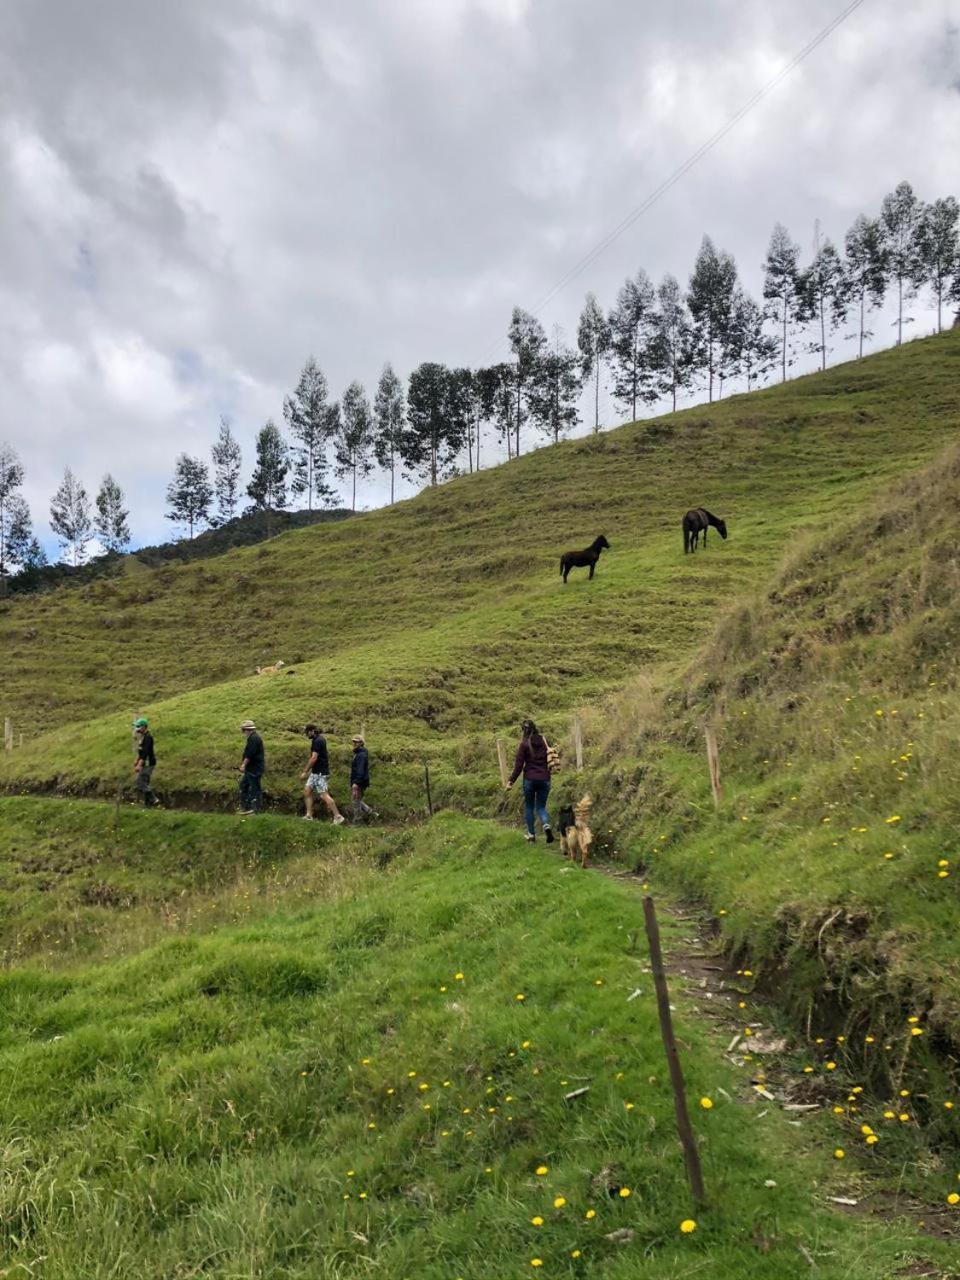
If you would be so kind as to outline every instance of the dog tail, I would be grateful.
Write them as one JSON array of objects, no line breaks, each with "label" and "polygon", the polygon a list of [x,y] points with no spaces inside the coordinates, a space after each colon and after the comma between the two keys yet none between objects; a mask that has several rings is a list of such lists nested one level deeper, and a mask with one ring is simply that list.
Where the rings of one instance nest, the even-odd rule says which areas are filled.
[{"label": "dog tail", "polygon": [[592,806],[592,798],[588,792],[574,807],[578,822],[585,822]]}]

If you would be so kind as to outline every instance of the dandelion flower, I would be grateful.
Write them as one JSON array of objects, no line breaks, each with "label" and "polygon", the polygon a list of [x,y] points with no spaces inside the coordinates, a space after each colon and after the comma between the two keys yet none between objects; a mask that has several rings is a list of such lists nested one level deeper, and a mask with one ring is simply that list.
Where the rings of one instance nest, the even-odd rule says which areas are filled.
[{"label": "dandelion flower", "polygon": [[705,1110],[710,1110],[714,1106],[712,1099],[706,1096],[700,1098],[700,1107]]},{"label": "dandelion flower", "polygon": [[588,1220],[592,1220],[596,1215],[596,1210],[590,1207],[585,1213],[585,1218]]},{"label": "dandelion flower", "polygon": [[537,1176],[545,1176],[549,1171],[547,1165],[541,1165],[536,1168],[535,1172]]},{"label": "dandelion flower", "polygon": [[559,1209],[565,1206],[567,1202],[565,1197],[561,1196],[557,1196],[554,1200],[554,1208]]},{"label": "dandelion flower", "polygon": [[841,1148],[837,1147],[834,1151],[834,1157],[839,1160],[843,1159],[845,1156],[845,1151]]},{"label": "dandelion flower", "polygon": [[697,1228],[697,1224],[695,1220],[691,1219],[686,1219],[681,1222],[680,1227],[680,1231],[685,1234],[692,1234]]},{"label": "dandelion flower", "polygon": [[871,1146],[877,1144],[879,1139],[874,1133],[866,1137],[866,1144]]},{"label": "dandelion flower", "polygon": [[373,1130],[377,1128],[376,1123],[372,1121],[368,1123],[368,1130]]},{"label": "dandelion flower", "polygon": [[910,1096],[910,1091],[907,1089],[901,1089],[899,1092],[899,1096],[905,1098]]},{"label": "dandelion flower", "polygon": [[630,1188],[626,1187],[621,1187],[619,1190],[619,1194],[620,1198],[627,1198],[631,1196],[632,1192]]},{"label": "dandelion flower", "polygon": [[515,995],[515,1000],[522,1003],[525,999],[525,994],[519,993]]},{"label": "dandelion flower", "polygon": [[454,976],[456,981],[464,981],[464,974],[461,972],[457,972]]},{"label": "dandelion flower", "polygon": [[825,1065],[826,1069],[830,1071],[835,1070],[837,1065],[835,1061],[828,1061]]},{"label": "dandelion flower", "polygon": [[538,1268],[543,1265],[541,1258],[536,1257],[531,1260],[530,1265],[533,1267]]},{"label": "dandelion flower", "polygon": [[947,1203],[953,1206],[960,1204],[960,1193],[952,1192],[947,1195]]},{"label": "dandelion flower", "polygon": [[884,1119],[891,1120],[896,1119],[896,1113],[891,1110],[884,1110],[883,1115]]},{"label": "dandelion flower", "polygon": [[944,1108],[951,1111],[954,1107],[954,1102],[949,1100],[944,1102]]},{"label": "dandelion flower", "polygon": [[530,1047],[531,1043],[528,1039],[522,1042],[521,1048],[526,1049]]},{"label": "dandelion flower", "polygon": [[625,1102],[625,1109],[628,1111],[633,1111],[635,1104],[631,1102]]},{"label": "dandelion flower", "polygon": [[537,1227],[542,1226],[544,1220],[542,1216],[536,1214],[531,1220],[531,1224]]},{"label": "dandelion flower", "polygon": [[911,1030],[911,1036],[922,1036],[924,1033],[924,1029],[920,1027],[912,1027]]},{"label": "dandelion flower", "polygon": [[581,1256],[581,1249],[575,1249],[571,1251],[570,1256],[575,1259]]},{"label": "dandelion flower", "polygon": [[910,1121],[910,1115],[907,1113],[902,1113],[898,1116],[899,1122],[906,1123]]}]

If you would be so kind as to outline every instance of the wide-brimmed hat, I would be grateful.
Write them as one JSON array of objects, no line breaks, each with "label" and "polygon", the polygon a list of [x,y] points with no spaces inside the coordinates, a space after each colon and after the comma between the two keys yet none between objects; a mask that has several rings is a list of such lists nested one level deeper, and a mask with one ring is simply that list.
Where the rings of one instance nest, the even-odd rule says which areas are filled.
[{"label": "wide-brimmed hat", "polygon": [[253,731],[257,728],[253,721],[248,719],[243,722],[240,727],[242,732],[248,730]]},{"label": "wide-brimmed hat", "polygon": [[365,745],[365,740],[362,734],[354,734],[351,741],[355,744]]}]

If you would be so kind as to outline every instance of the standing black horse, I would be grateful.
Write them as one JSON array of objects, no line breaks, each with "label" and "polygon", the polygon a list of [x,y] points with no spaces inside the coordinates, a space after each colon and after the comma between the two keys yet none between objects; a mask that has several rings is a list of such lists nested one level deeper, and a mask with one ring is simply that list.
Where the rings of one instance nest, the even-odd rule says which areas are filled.
[{"label": "standing black horse", "polygon": [[709,526],[713,526],[719,531],[721,538],[725,540],[728,535],[725,521],[716,517],[703,508],[695,508],[687,511],[682,522],[685,554],[696,551],[701,531],[703,535],[704,548],[706,546],[707,530]]},{"label": "standing black horse", "polygon": [[597,562],[603,548],[609,549],[610,545],[605,536],[599,535],[590,546],[583,550],[577,551],[569,551],[561,555],[560,570],[564,583],[566,583],[568,574],[573,567],[589,567],[589,579],[593,578]]}]

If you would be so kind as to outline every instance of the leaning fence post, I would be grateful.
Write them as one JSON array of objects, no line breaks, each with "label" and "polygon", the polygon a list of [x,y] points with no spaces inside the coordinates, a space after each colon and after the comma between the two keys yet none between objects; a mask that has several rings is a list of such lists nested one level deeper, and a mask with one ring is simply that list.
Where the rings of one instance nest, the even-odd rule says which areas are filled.
[{"label": "leaning fence post", "polygon": [[428,813],[432,818],[433,811],[429,767],[425,762],[424,767],[426,792],[428,808]]},{"label": "leaning fence post", "polygon": [[723,798],[723,791],[720,779],[719,753],[715,731],[712,727],[706,726],[705,731],[706,748],[712,793],[715,807],[719,808]]},{"label": "leaning fence post", "polygon": [[645,922],[661,1030],[673,1091],[677,1127],[685,1161],[687,1174],[694,1200],[697,1205],[703,1205],[706,1200],[698,1149],[688,1113],[683,1075],[673,1028],[658,925],[653,899],[646,895],[643,900]]},{"label": "leaning fence post", "polygon": [[578,772],[582,771],[583,765],[583,751],[582,728],[579,716],[574,721],[574,738],[576,769]]},{"label": "leaning fence post", "polygon": [[5,717],[4,724],[4,742],[5,750],[9,752],[13,750],[13,745],[14,741],[12,723],[9,717]]},{"label": "leaning fence post", "polygon": [[505,754],[502,740],[498,738],[496,743],[501,782],[505,789],[508,783],[508,774]]}]

